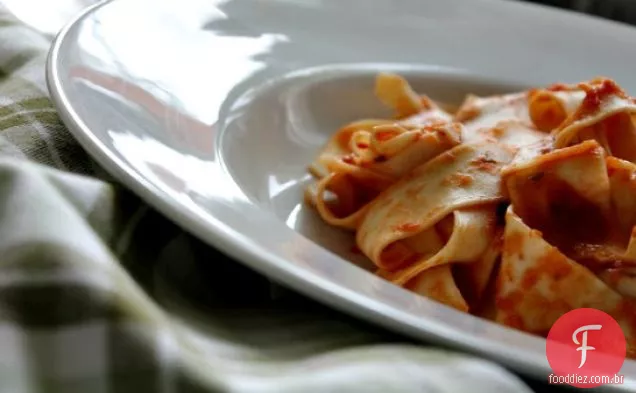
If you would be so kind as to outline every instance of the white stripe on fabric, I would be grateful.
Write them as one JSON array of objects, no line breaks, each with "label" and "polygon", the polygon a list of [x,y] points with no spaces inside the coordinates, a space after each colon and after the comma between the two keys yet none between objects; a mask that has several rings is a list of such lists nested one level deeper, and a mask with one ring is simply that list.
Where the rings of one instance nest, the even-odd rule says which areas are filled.
[{"label": "white stripe on fabric", "polygon": [[286,365],[278,363],[275,367],[263,363],[262,373],[227,375],[236,392],[270,393],[295,392],[300,391],[304,393],[333,391],[342,392],[356,391],[365,392],[401,392],[450,393],[464,392],[469,385],[471,393],[531,393],[530,389],[524,386],[518,378],[512,377],[501,367],[476,358],[471,358],[458,354],[445,354],[433,349],[427,353],[417,350],[400,347],[379,346],[372,349],[359,349],[334,352],[327,355],[317,356],[307,361],[291,362]]},{"label": "white stripe on fabric", "polygon": [[0,377],[0,388],[4,391],[10,391],[31,392],[35,390],[34,382],[29,377],[27,363],[27,359],[29,355],[25,340],[26,335],[19,326],[7,323],[0,323]]},{"label": "white stripe on fabric", "polygon": [[[108,376],[107,341],[108,321],[95,321],[61,328],[55,330],[37,331],[32,330],[28,331],[28,339],[31,359],[37,359],[39,376],[56,379],[56,380],[90,378],[95,380],[94,386],[100,386],[98,390],[90,393],[106,393],[108,388],[107,380]],[[97,382],[100,378],[103,382]]]},{"label": "white stripe on fabric", "polygon": [[165,332],[160,332],[157,334],[156,341],[158,350],[159,366],[159,375],[161,391],[157,393],[178,393],[176,390],[176,371],[178,359],[178,345],[175,341],[173,335]]},{"label": "white stripe on fabric", "polygon": [[31,125],[38,133],[41,137],[47,148],[56,167],[64,170],[68,170],[68,168],[61,158],[58,151],[55,147],[49,130],[44,129],[38,121],[32,116],[27,115],[27,118],[31,120]]},{"label": "white stripe on fabric", "polygon": [[21,149],[20,149],[14,144],[0,133],[0,146],[6,146],[9,154],[11,154],[19,157],[20,158],[25,158],[27,157]]}]

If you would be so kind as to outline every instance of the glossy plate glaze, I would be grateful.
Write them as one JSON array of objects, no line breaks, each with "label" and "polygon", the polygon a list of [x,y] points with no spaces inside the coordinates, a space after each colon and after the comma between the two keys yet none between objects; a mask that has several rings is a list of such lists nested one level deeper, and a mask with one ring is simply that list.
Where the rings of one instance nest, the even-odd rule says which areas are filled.
[{"label": "glossy plate glaze", "polygon": [[[544,340],[467,315],[395,287],[365,270],[367,264],[351,255],[349,235],[328,227],[302,204],[302,188],[307,180],[306,167],[331,132],[343,123],[361,117],[383,115],[385,111],[372,96],[373,77],[378,70],[395,70],[406,76],[418,90],[449,104],[458,103],[466,93],[495,93],[554,82],[574,82],[600,75],[609,75],[634,94],[636,89],[633,67],[636,62],[636,30],[587,17],[508,1],[338,0],[116,0],[93,7],[61,32],[51,50],[47,72],[51,94],[64,120],[81,144],[109,171],[163,213],[205,241],[255,269],[322,302],[417,338],[446,344],[486,356],[522,372],[544,379],[549,372]],[[636,364],[627,360],[622,371],[627,383],[610,389],[635,388]]]}]

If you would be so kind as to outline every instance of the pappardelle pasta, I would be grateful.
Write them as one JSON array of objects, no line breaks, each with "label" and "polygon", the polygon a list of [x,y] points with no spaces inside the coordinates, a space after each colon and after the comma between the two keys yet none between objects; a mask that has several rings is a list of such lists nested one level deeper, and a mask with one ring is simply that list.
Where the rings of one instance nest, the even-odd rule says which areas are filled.
[{"label": "pappardelle pasta", "polygon": [[486,97],[468,96],[456,113],[449,113],[427,96],[416,93],[403,77],[383,72],[376,79],[375,96],[396,113],[392,119],[360,119],[337,130],[308,169],[317,180],[307,188],[305,198],[328,224],[355,232],[356,246],[376,265],[378,275],[409,290],[455,308],[527,332],[544,335],[561,315],[576,308],[589,307],[605,311],[618,321],[626,336],[628,357],[636,356],[636,101],[611,79],[601,78],[573,85],[557,84],[518,93]]}]

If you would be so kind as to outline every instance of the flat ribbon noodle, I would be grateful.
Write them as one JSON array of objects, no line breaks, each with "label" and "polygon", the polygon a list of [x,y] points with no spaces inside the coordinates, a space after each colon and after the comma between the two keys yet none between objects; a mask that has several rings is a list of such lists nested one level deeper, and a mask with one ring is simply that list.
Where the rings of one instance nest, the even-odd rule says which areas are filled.
[{"label": "flat ribbon noodle", "polygon": [[[614,157],[607,157],[606,162],[611,193],[611,203],[616,219],[615,224],[617,224],[622,232],[629,233],[636,224],[636,165],[630,162],[618,159]],[[636,250],[633,251],[636,255]]]},{"label": "flat ribbon noodle", "polygon": [[[324,177],[327,173],[335,170],[334,165],[340,168],[343,161],[353,164],[356,153],[369,156],[368,152],[364,152],[370,143],[376,147],[384,141],[384,145],[395,145],[394,137],[409,131],[420,131],[409,142],[414,143],[418,141],[417,135],[425,139],[429,133],[424,131],[442,132],[438,137],[440,144],[450,143],[451,147],[459,143],[460,132],[459,125],[422,130],[429,126],[438,126],[449,125],[452,121],[452,116],[441,109],[436,103],[426,96],[418,96],[410,87],[407,81],[400,76],[388,73],[380,73],[376,79],[375,93],[379,100],[393,109],[396,113],[397,120],[385,119],[367,119],[350,123],[338,130],[329,140],[310,167],[310,172],[318,178]],[[388,155],[382,151],[382,161],[386,161],[403,149],[399,149]],[[383,127],[389,127],[393,130],[375,130]],[[378,155],[372,155],[366,158],[377,159]],[[404,140],[404,135],[400,135],[399,139]],[[373,167],[373,162],[366,166]],[[401,145],[406,148],[408,143]],[[379,165],[380,168],[389,165]]]},{"label": "flat ribbon noodle", "polygon": [[472,308],[479,309],[483,309],[487,287],[490,283],[501,255],[503,238],[503,228],[497,227],[491,238],[488,246],[485,251],[472,263],[460,264],[455,264],[457,286],[461,289]]},{"label": "flat ribbon noodle", "polygon": [[386,106],[390,107],[395,111],[398,118],[402,118],[414,115],[427,109],[428,100],[423,101],[419,95],[413,91],[408,82],[400,76],[392,73],[388,73],[382,72],[376,77],[375,94]]},{"label": "flat ribbon noodle", "polygon": [[353,153],[350,147],[350,142],[353,134],[359,130],[370,130],[377,126],[392,124],[393,121],[381,119],[368,119],[360,121],[353,122],[341,128],[333,135],[329,139],[312,164],[310,165],[309,170],[315,177],[320,178],[326,176],[329,172],[334,170],[331,165],[342,162],[342,159]]},{"label": "flat ribbon noodle", "polygon": [[[386,103],[394,106],[399,116],[412,115],[398,122],[387,120],[371,119],[348,124],[333,135],[310,168],[310,172],[319,180],[317,184],[309,186],[305,192],[305,199],[311,205],[316,207],[318,212],[325,221],[332,225],[348,229],[356,229],[366,210],[366,204],[379,193],[412,169],[460,143],[461,125],[457,123],[447,123],[452,117],[439,109],[433,101],[425,97],[416,97],[406,82],[400,77],[388,74],[378,76],[376,87],[377,95]],[[332,195],[331,201],[327,201],[327,195]]]},{"label": "flat ribbon noodle", "polygon": [[516,121],[529,127],[533,127],[528,111],[528,103],[526,93],[516,93],[512,94],[488,97],[480,97],[473,95],[468,96],[455,115],[454,121],[462,123],[464,127],[461,140],[465,143],[472,143],[482,139],[482,135],[478,134],[480,130],[488,130],[496,126],[503,121]]},{"label": "flat ribbon noodle", "polygon": [[[483,309],[483,301],[487,286],[490,282],[492,274],[501,253],[501,232],[492,230],[495,212],[493,206],[481,207],[483,216],[477,215],[470,217],[468,212],[464,212],[464,217],[457,220],[466,224],[459,226],[457,232],[452,229],[446,245],[439,246],[434,258],[449,262],[426,269],[405,283],[404,287],[414,292],[464,312],[473,311],[477,312]],[[390,279],[392,273],[385,271],[378,271],[379,276]],[[460,211],[455,211],[452,217],[456,217]]]},{"label": "flat ribbon noodle", "polygon": [[408,117],[399,120],[397,123],[402,126],[408,128],[418,128],[430,125],[437,124],[452,123],[453,116],[448,113],[431,100],[426,98],[430,103],[429,108]]},{"label": "flat ribbon noodle", "polygon": [[496,298],[496,321],[500,323],[526,331],[543,335],[547,333],[557,319],[568,311],[579,308],[595,308],[606,312],[616,319],[625,333],[629,352],[633,354],[636,349],[636,307],[610,288],[587,269],[567,257],[543,239],[540,232],[532,229],[509,207],[507,212],[501,268],[498,278]]},{"label": "flat ribbon noodle", "polygon": [[578,109],[586,94],[578,85],[565,85],[557,84],[544,89],[533,89],[528,92],[528,105],[529,115],[536,128],[545,132],[549,132],[558,127]]},{"label": "flat ribbon noodle", "polygon": [[607,157],[606,161],[611,191],[611,204],[615,219],[614,222],[622,233],[629,233],[629,238],[627,249],[615,265],[599,273],[599,277],[611,287],[624,296],[636,299],[636,253],[636,197],[636,166],[632,163],[612,157]]},{"label": "flat ribbon noodle", "polygon": [[636,190],[636,165],[613,157],[605,157],[603,148],[593,139],[580,144],[543,155],[523,165],[512,166],[503,170],[504,182],[516,213],[531,227],[542,231],[547,242],[557,247],[564,255],[590,270],[611,287],[623,295],[633,297],[636,292],[630,287],[630,283],[636,283],[634,272],[636,265],[636,204],[634,197]]},{"label": "flat ribbon noodle", "polygon": [[[416,131],[411,131],[416,133],[413,141],[407,146],[402,149],[396,154],[382,162],[372,162],[367,165],[368,168],[378,173],[397,179],[401,177],[417,166],[426,162],[460,143],[461,125],[457,123],[447,123],[449,124],[434,125],[426,126]],[[386,144],[391,141],[385,141]]]},{"label": "flat ribbon noodle", "polygon": [[[347,229],[356,229],[365,213],[372,198],[379,193],[379,190],[366,189],[360,186],[360,182],[356,187],[355,179],[345,174],[335,172],[321,179],[316,186],[315,194],[311,201],[316,208],[322,218],[329,224]],[[329,202],[325,196],[330,191],[337,197]],[[307,190],[313,190],[311,187]]]},{"label": "flat ribbon noodle", "polygon": [[624,269],[611,269],[604,271],[599,274],[599,278],[618,293],[633,300],[636,300],[636,269],[632,268],[628,268]]},{"label": "flat ribbon noodle", "polygon": [[462,142],[467,143],[474,143],[482,141],[497,143],[507,146],[511,151],[516,152],[523,147],[536,144],[549,138],[546,134],[537,130],[518,120],[502,120],[494,126],[490,128],[484,128],[477,131],[469,136],[464,136],[469,139]]},{"label": "flat ribbon noodle", "polygon": [[451,265],[445,264],[428,269],[425,273],[420,274],[405,285],[405,288],[413,292],[454,308],[464,312],[468,312],[469,307],[456,284],[451,269]]},{"label": "flat ribbon noodle", "polygon": [[[403,241],[411,250],[423,255],[431,256],[428,262],[431,266],[409,278],[401,279],[403,275],[411,276],[408,266],[405,271],[392,272],[382,269],[378,269],[378,275],[423,296],[430,298],[459,310],[467,312],[469,308],[462,291],[476,296],[471,303],[476,303],[483,292],[500,251],[494,238],[493,226],[495,219],[495,207],[491,205],[455,211],[439,224]],[[451,262],[468,263],[463,287],[461,292],[452,270]],[[442,227],[449,217],[453,221],[450,230]],[[417,269],[419,266],[410,266]]]},{"label": "flat ribbon noodle", "polygon": [[552,132],[555,137],[555,147],[560,148],[570,146],[585,140],[595,139],[610,155],[636,163],[636,128],[633,122],[633,117],[636,113],[636,105],[614,81],[602,79],[598,79],[588,83],[580,84],[586,95],[577,110],[560,126]]},{"label": "flat ribbon noodle", "polygon": [[447,123],[452,121],[452,116],[443,110],[431,99],[425,95],[418,95],[411,87],[407,80],[396,74],[384,72],[377,75],[375,83],[375,94],[381,102],[394,110],[396,119],[400,119],[400,124],[404,126],[411,126],[420,127],[428,124],[439,123]]},{"label": "flat ribbon noodle", "polygon": [[[452,212],[454,223],[452,234],[441,249],[435,253],[421,252],[421,237],[417,235],[390,243],[382,252],[378,262],[384,264],[381,276],[399,285],[405,285],[412,279],[421,274],[425,274],[427,270],[435,266],[451,263],[472,263],[481,257],[489,246],[494,235],[495,212],[492,204],[483,208],[459,209]],[[386,269],[396,265],[400,266],[403,260],[410,262],[403,267],[391,270]],[[394,261],[389,260],[392,254],[398,254]],[[401,253],[396,253],[391,249],[399,247]]]},{"label": "flat ribbon noodle", "polygon": [[[553,232],[556,236],[564,234],[564,225],[570,228],[565,233],[576,237],[579,233],[573,234],[571,229],[590,230],[589,225],[601,226],[598,231],[605,229],[604,215],[609,211],[610,204],[609,195],[609,184],[603,150],[595,141],[587,141],[578,145],[550,152],[524,162],[518,162],[505,168],[502,172],[502,179],[511,202],[517,213],[533,227],[545,231]],[[548,223],[558,220],[556,227],[548,227]],[[582,216],[578,213],[584,211],[588,214]]]},{"label": "flat ribbon noodle", "polygon": [[[321,157],[319,161],[333,175],[323,175],[314,189],[309,187],[306,192],[306,198],[312,205],[316,206],[319,213],[324,220],[333,225],[351,229],[356,228],[362,213],[365,203],[347,203],[354,199],[358,201],[362,200],[367,202],[389,186],[403,175],[418,165],[426,162],[459,143],[459,128],[452,124],[431,127],[409,132],[413,138],[400,148],[383,145],[401,137],[399,134],[388,140],[379,142],[378,150],[382,151],[385,156],[394,153],[392,157],[383,162],[367,164],[330,155]],[[332,211],[324,199],[327,189],[335,194],[337,199],[345,200],[340,205],[349,204],[349,208],[339,216]],[[347,187],[341,184],[345,181],[341,175],[348,175],[349,183],[357,184],[362,187]],[[363,198],[354,198],[355,193],[361,189],[365,190]],[[340,187],[333,187],[335,181],[339,182]],[[373,144],[372,140],[369,145]]]},{"label": "flat ribbon noodle", "polygon": [[[512,159],[512,154],[500,145],[488,143],[471,145],[461,145],[418,167],[384,192],[374,200],[358,230],[356,238],[358,246],[379,268],[391,272],[408,265],[406,269],[392,274],[391,280],[401,285],[424,270],[436,265],[449,262],[450,248],[454,249],[455,257],[452,261],[469,260],[480,255],[489,244],[489,236],[484,236],[484,231],[493,226],[488,217],[491,210],[464,209],[473,206],[493,204],[502,200],[498,173],[501,167]],[[455,225],[450,238],[438,257],[430,257],[413,249],[406,240],[420,235],[451,213],[455,215]],[[476,241],[475,245],[467,246],[466,241]]]}]

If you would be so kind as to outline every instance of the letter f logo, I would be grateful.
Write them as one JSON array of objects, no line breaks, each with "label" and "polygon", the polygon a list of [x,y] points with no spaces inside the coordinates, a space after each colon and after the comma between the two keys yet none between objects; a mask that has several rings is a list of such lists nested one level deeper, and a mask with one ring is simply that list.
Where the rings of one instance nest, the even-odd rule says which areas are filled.
[{"label": "letter f logo", "polygon": [[[580,345],[576,350],[581,352],[581,362],[578,368],[580,368],[585,364],[586,360],[586,355],[588,350],[595,350],[595,348],[587,345],[588,331],[591,330],[601,330],[602,325],[585,325],[575,330],[572,336],[572,339],[575,344]],[[578,342],[577,335],[582,332],[582,341]]]}]

